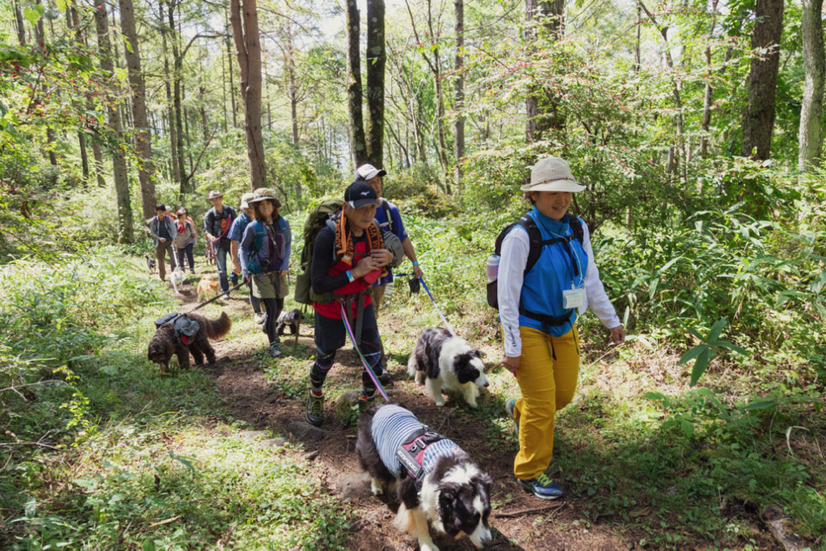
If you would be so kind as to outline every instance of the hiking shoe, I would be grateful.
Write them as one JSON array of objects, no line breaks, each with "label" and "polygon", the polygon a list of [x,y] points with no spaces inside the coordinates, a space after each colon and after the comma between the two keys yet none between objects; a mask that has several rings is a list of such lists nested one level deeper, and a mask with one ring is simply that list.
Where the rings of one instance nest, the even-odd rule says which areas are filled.
[{"label": "hiking shoe", "polygon": [[505,409],[508,416],[514,421],[515,427],[515,435],[518,441],[519,438],[519,424],[515,418],[515,409],[516,399],[511,398],[506,401],[505,405]]},{"label": "hiking shoe", "polygon": [[517,479],[518,482],[526,492],[532,493],[538,498],[551,500],[564,496],[564,492],[558,484],[550,480],[548,476],[543,473],[536,478],[529,480],[525,480]]},{"label": "hiking shoe", "polygon": [[313,394],[312,390],[308,390],[307,407],[306,415],[305,415],[307,422],[317,427],[321,426],[323,422],[323,405],[324,399],[322,394],[317,396]]},{"label": "hiking shoe", "polygon": [[273,341],[269,346],[269,353],[270,357],[275,358],[280,358],[283,354],[280,345],[279,341]]},{"label": "hiking shoe", "polygon": [[255,313],[254,316],[254,322],[259,325],[263,325],[266,321],[266,314],[264,313]]},{"label": "hiking shoe", "polygon": [[386,385],[391,382],[391,377],[388,371],[387,370],[383,370],[382,372],[377,375],[377,377],[379,381],[382,385]]}]

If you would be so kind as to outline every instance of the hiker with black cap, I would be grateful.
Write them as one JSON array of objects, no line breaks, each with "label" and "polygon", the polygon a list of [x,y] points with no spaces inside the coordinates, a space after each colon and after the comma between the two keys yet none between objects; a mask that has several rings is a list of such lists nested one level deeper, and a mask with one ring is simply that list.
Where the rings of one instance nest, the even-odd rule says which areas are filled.
[{"label": "hiker with black cap", "polygon": [[266,188],[257,188],[247,202],[254,212],[254,221],[247,225],[238,247],[240,262],[244,281],[251,283],[253,295],[264,303],[266,311],[266,318],[263,329],[269,340],[269,355],[274,358],[280,357],[282,352],[276,330],[278,318],[283,309],[284,299],[287,293],[287,278],[291,248],[291,234],[289,224],[285,218],[280,215],[280,202],[272,191]]},{"label": "hiker with black cap", "polygon": [[[515,423],[520,448],[514,461],[514,474],[522,488],[543,499],[556,499],[564,494],[562,488],[545,473],[553,456],[555,413],[570,403],[576,390],[580,361],[580,345],[575,320],[589,306],[610,331],[611,340],[618,344],[625,340],[625,332],[599,278],[587,225],[583,220],[567,213],[574,193],[586,189],[573,176],[567,162],[558,157],[545,157],[532,166],[530,183],[521,188],[533,208],[508,230],[502,242],[498,276],[498,303],[504,336],[504,366],[515,375],[523,397],[506,401],[505,410]],[[528,268],[529,256],[537,247],[535,262]]]},{"label": "hiker with black cap", "polygon": [[[378,169],[369,163],[359,166],[356,172],[356,179],[368,183],[375,191],[380,204],[376,211],[375,218],[382,230],[391,232],[396,235],[401,242],[405,256],[411,261],[413,276],[417,279],[422,277],[423,273],[418,261],[411,241],[405,230],[401,216],[397,206],[382,197],[383,185],[382,177],[386,176],[387,172],[383,169]],[[393,281],[392,269],[388,268],[387,273],[378,280],[373,288],[373,302],[377,318],[384,297],[387,284]]]},{"label": "hiker with black cap", "polygon": [[[316,356],[310,371],[306,418],[309,423],[319,427],[323,421],[323,385],[338,350],[345,345],[347,335],[342,316],[343,311],[354,334],[356,342],[371,368],[377,376],[381,374],[380,359],[381,341],[372,302],[371,286],[388,272],[386,268],[393,260],[393,254],[386,249],[380,228],[374,221],[380,202],[374,189],[364,181],[355,181],[345,191],[343,208],[333,216],[317,235],[314,245],[311,270],[312,289],[314,296]],[[376,387],[366,369],[362,374],[362,390],[359,402],[360,410],[374,399]]]},{"label": "hiker with black cap", "polygon": [[[208,242],[212,244],[221,288],[226,295],[229,291],[229,286],[227,266],[227,255],[230,250],[230,240],[228,236],[232,222],[236,217],[236,212],[232,207],[223,205],[223,193],[214,190],[209,192],[208,198],[212,205],[204,217],[204,233]],[[233,275],[233,284],[237,280],[237,276]]]},{"label": "hiker with black cap", "polygon": [[169,255],[170,270],[173,271],[176,265],[173,245],[173,241],[177,235],[177,231],[176,224],[173,218],[167,214],[167,210],[165,204],[156,204],[155,210],[156,214],[150,221],[149,226],[151,234],[153,238],[158,268],[160,280],[165,281],[166,270],[165,267],[165,254]]}]

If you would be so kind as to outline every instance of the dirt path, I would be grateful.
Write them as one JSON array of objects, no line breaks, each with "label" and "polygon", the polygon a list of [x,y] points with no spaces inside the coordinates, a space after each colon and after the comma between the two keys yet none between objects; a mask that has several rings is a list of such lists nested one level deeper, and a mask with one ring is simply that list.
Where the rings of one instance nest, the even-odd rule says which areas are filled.
[{"label": "dirt path", "polygon": [[[349,542],[349,549],[391,550],[406,551],[419,548],[413,538],[398,532],[392,525],[395,507],[371,495],[368,482],[361,477],[354,451],[356,427],[346,427],[327,413],[323,430],[314,430],[304,421],[304,401],[274,386],[266,376],[255,353],[261,348],[240,344],[231,336],[228,340],[216,343],[217,356],[223,359],[211,369],[220,392],[233,416],[248,422],[259,430],[268,429],[292,442],[304,444],[312,469],[328,489],[350,503],[357,518]],[[514,449],[501,443],[492,447],[483,439],[464,436],[478,433],[481,417],[474,417],[469,409],[449,403],[446,408],[439,408],[417,388],[407,382],[404,368],[391,362],[390,369],[394,381],[389,387],[392,399],[414,411],[423,422],[456,439],[494,479],[491,496],[494,508],[490,522],[494,536],[493,550],[542,549],[596,551],[636,548],[634,544],[609,526],[581,522],[587,515],[584,505],[576,497],[557,502],[546,502],[524,493],[515,483],[511,471]],[[346,347],[336,359],[344,365],[333,368],[357,381],[359,369],[355,355]],[[222,301],[222,306],[235,320],[249,316],[249,305],[235,293],[231,299]],[[437,536],[433,541],[442,549],[474,549],[466,537],[459,541]],[[308,347],[312,346],[312,327],[301,325],[299,343]],[[387,331],[404,322],[382,318],[382,330]],[[184,305],[197,303],[194,296],[182,295]],[[285,349],[289,355],[293,344],[291,339]]]}]

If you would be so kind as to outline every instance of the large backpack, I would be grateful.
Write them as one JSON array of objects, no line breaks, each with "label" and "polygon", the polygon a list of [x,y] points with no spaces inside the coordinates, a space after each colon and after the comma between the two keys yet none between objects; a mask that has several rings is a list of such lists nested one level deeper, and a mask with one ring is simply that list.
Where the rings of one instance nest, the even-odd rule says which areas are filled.
[{"label": "large backpack", "polygon": [[300,263],[300,272],[296,279],[295,290],[295,301],[304,304],[312,304],[313,300],[311,296],[312,292],[311,273],[311,265],[316,237],[321,230],[326,226],[328,221],[342,208],[342,199],[325,199],[308,214],[303,230],[303,248]]},{"label": "large backpack", "polygon": [[572,230],[572,234],[568,236],[555,238],[543,241],[541,233],[534,220],[530,216],[525,215],[515,222],[505,227],[498,235],[495,241],[494,251],[488,258],[487,265],[488,271],[487,294],[487,301],[490,306],[498,310],[498,267],[501,256],[501,247],[505,237],[515,225],[520,225],[528,232],[530,247],[524,274],[528,273],[534,266],[538,260],[544,246],[563,242],[566,247],[574,237],[582,246],[584,238],[584,232],[582,223],[578,217],[572,216],[566,214],[567,220]]}]

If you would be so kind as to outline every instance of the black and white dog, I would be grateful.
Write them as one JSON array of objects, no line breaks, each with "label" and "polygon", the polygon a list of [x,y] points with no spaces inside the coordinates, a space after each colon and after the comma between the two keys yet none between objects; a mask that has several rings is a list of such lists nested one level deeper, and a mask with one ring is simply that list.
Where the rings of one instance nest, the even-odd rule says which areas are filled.
[{"label": "black and white dog", "polygon": [[282,312],[277,321],[276,331],[278,336],[284,335],[288,326],[292,335],[298,333],[300,323],[303,321],[303,315],[300,309],[296,308],[287,312]]},{"label": "black and white dog", "polygon": [[360,417],[356,449],[362,467],[372,478],[371,488],[374,495],[394,493],[400,504],[394,523],[397,528],[417,538],[421,551],[438,551],[430,536],[428,520],[436,531],[458,538],[466,534],[477,549],[491,544],[492,538],[488,521],[491,509],[489,496],[492,479],[473,462],[469,455],[450,440],[428,429],[407,409],[391,404],[379,404],[371,407]]},{"label": "black and white dog", "polygon": [[479,388],[488,386],[479,350],[473,349],[463,338],[452,336],[448,330],[441,328],[428,328],[420,336],[408,361],[408,374],[421,384],[425,381],[428,392],[438,406],[443,406],[445,402],[441,394],[442,387],[448,390],[461,390],[465,401],[473,408],[477,406],[476,399],[480,394]]}]

